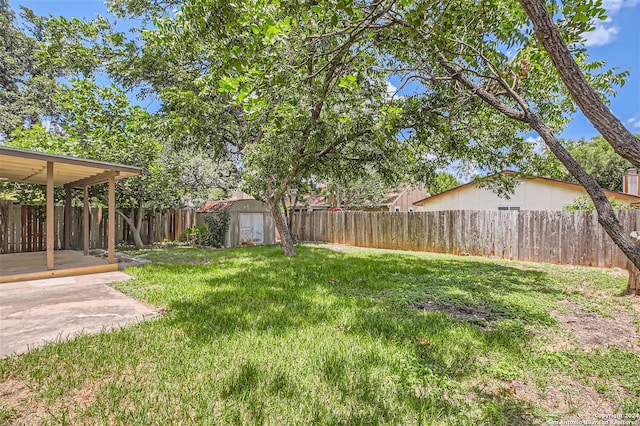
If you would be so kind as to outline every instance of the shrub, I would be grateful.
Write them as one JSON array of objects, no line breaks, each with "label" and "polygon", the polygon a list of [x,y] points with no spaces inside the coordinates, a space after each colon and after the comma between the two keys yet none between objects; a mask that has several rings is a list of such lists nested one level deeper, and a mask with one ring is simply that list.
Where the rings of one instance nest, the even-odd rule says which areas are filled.
[{"label": "shrub", "polygon": [[207,241],[206,245],[214,247],[220,247],[224,246],[225,236],[228,230],[230,217],[228,211],[221,211],[223,212],[205,213],[201,217],[208,230]]},{"label": "shrub", "polygon": [[208,246],[210,245],[211,236],[211,232],[210,228],[208,224],[202,225],[197,225],[193,227],[185,229],[184,233],[187,243],[191,245]]},{"label": "shrub", "polygon": [[[573,203],[563,207],[567,211],[587,211],[591,212],[595,211],[595,206],[593,202],[589,196],[585,194],[574,199]],[[618,201],[613,198],[608,198],[613,208],[617,210],[624,210],[635,209],[635,206],[624,203]]]}]

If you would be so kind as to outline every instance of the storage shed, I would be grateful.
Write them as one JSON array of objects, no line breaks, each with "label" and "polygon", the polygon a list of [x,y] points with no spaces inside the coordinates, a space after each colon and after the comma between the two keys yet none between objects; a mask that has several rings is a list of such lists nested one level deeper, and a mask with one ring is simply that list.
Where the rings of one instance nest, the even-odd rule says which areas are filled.
[{"label": "storage shed", "polygon": [[226,212],[229,214],[229,225],[225,236],[224,247],[233,247],[247,245],[262,245],[275,244],[275,224],[269,206],[264,202],[253,199],[244,199],[233,198],[206,203],[197,210],[197,224],[204,224],[204,214]]}]

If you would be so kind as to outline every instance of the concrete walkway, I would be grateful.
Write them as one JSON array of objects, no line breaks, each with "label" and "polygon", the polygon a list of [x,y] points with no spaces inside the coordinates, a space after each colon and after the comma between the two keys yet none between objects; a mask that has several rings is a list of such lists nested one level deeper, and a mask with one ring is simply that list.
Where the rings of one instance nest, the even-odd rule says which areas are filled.
[{"label": "concrete walkway", "polygon": [[107,283],[129,280],[131,276],[119,271],[105,273],[0,284],[0,357],[26,352],[47,343],[70,339],[79,334],[93,334],[158,316],[157,312],[108,286]]}]

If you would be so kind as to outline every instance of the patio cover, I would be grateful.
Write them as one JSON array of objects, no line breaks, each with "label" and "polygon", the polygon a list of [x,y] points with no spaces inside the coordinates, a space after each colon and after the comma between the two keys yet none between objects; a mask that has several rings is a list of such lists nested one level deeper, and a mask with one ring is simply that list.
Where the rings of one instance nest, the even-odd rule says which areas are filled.
[{"label": "patio cover", "polygon": [[[108,243],[109,263],[115,263],[115,180],[134,176],[145,172],[143,168],[105,162],[37,152],[7,147],[0,145],[0,181],[10,181],[14,182],[46,185],[46,206],[47,269],[54,270],[53,257],[54,242],[53,227],[54,206],[53,193],[54,186],[64,186],[66,190],[65,213],[65,224],[70,217],[71,197],[71,189],[76,188],[84,188],[84,252],[88,254],[88,218],[89,214],[88,197],[88,187],[97,184],[109,182],[108,219]],[[65,234],[69,226],[65,225]]]},{"label": "patio cover", "polygon": [[114,179],[120,179],[137,175],[143,172],[143,169],[135,167],[72,157],[50,154],[0,146],[0,180],[45,185],[47,184],[47,162],[54,162],[53,186],[64,186],[76,188],[81,188],[86,184],[92,185],[107,182],[109,173],[115,172]]}]

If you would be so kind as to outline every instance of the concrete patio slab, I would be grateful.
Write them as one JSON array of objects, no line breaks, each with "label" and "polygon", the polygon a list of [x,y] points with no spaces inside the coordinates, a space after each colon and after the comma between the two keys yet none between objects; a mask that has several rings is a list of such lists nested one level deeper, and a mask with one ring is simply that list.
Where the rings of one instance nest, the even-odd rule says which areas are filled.
[{"label": "concrete patio slab", "polygon": [[131,276],[119,271],[96,274],[17,282],[0,285],[0,357],[22,353],[50,342],[68,340],[80,334],[93,334],[145,320],[158,316],[158,312],[108,286],[107,283],[129,280]]},{"label": "concrete patio slab", "polygon": [[[0,255],[0,276],[6,276],[38,272],[47,271],[46,252],[26,252],[6,254]],[[54,262],[56,270],[104,265],[108,264],[107,260],[92,256],[84,256],[81,251],[65,250],[54,251]]]}]

